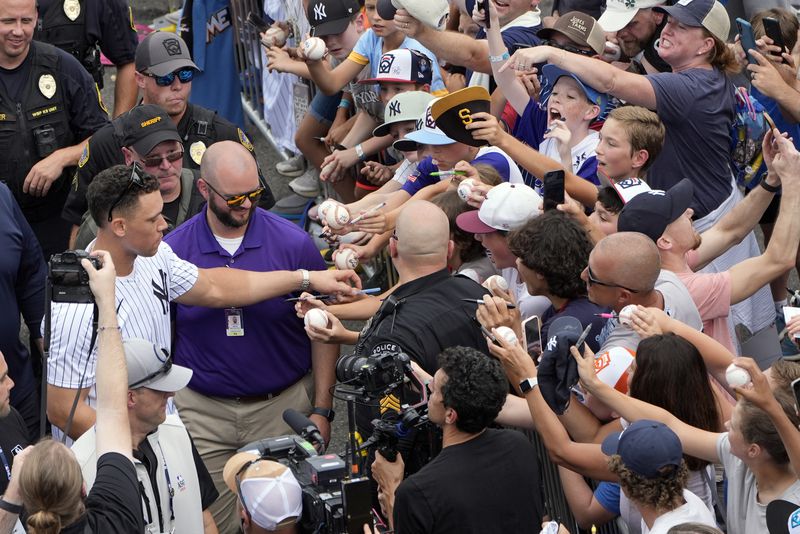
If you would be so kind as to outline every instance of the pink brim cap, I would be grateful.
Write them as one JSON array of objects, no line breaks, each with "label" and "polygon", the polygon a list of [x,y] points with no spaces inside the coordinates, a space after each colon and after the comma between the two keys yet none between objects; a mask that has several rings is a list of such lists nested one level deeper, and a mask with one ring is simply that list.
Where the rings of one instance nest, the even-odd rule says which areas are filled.
[{"label": "pink brim cap", "polygon": [[499,231],[480,220],[478,210],[473,210],[471,211],[465,212],[457,216],[456,223],[459,228],[466,232],[477,234],[484,234]]}]

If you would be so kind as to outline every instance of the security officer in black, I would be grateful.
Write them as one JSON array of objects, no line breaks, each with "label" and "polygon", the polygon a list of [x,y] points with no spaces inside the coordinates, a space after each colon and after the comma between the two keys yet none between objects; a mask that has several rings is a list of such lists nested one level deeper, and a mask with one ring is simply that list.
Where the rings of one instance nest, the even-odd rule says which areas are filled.
[{"label": "security officer in black", "polygon": [[86,69],[101,89],[103,88],[103,66],[100,59],[101,50],[117,68],[115,86],[114,117],[130,109],[136,104],[137,90],[135,79],[134,57],[138,41],[130,8],[125,0],[38,0],[39,17],[34,36],[36,40],[49,43],[73,55]]},{"label": "security officer in black", "polygon": [[[155,32],[148,35],[136,50],[136,80],[143,93],[142,104],[155,104],[164,109],[176,125],[184,146],[184,169],[199,170],[202,156],[208,146],[220,140],[232,140],[240,143],[253,153],[253,145],[243,131],[213,111],[188,103],[193,77],[198,68],[189,55],[186,43],[172,32]],[[94,176],[104,169],[124,162],[119,124],[120,117],[96,133],[90,140],[81,156],[62,216],[74,225],[72,243],[83,214],[87,211],[86,192]],[[261,207],[267,209],[274,204],[274,198],[267,184],[263,183],[266,190],[259,203]]]},{"label": "security officer in black", "polygon": [[83,141],[109,121],[93,81],[74,57],[50,45],[32,40],[37,18],[35,0],[19,0],[12,2],[0,2],[0,88],[0,178],[10,188],[39,241],[46,259],[67,248],[70,226],[61,216],[70,181],[82,150]]}]

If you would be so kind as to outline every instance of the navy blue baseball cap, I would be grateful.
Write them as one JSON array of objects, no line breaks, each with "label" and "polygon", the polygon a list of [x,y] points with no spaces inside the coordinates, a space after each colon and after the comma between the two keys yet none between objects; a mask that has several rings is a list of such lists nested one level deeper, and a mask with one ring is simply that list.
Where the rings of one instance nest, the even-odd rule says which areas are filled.
[{"label": "navy blue baseball cap", "polygon": [[653,11],[665,13],[679,22],[687,26],[704,28],[717,38],[723,42],[727,40],[730,29],[730,19],[725,7],[719,2],[715,0],[679,0],[675,5],[654,7]]},{"label": "navy blue baseball cap", "polygon": [[692,204],[694,195],[693,184],[689,179],[685,178],[667,191],[659,190],[644,191],[629,200],[624,206],[619,215],[617,224],[618,232],[639,232],[645,234],[655,242],[662,236],[668,225],[678,219]]},{"label": "navy blue baseball cap", "polygon": [[626,467],[638,475],[648,479],[657,478],[664,467],[671,466],[677,467],[681,465],[683,454],[682,446],[679,438],[669,427],[658,421],[642,419],[631,424],[621,432],[612,434],[606,437],[601,446],[602,453],[610,456],[616,454],[620,455],[623,463]]}]

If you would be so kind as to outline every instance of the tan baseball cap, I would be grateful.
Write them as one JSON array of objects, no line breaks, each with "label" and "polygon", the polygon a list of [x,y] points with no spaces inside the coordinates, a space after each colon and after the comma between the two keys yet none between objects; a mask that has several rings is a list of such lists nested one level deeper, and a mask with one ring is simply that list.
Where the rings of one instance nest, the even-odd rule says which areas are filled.
[{"label": "tan baseball cap", "polygon": [[591,48],[598,55],[603,53],[605,45],[604,29],[594,18],[587,14],[577,11],[571,11],[559,17],[552,28],[543,28],[537,32],[537,36],[544,39],[551,39],[554,33],[559,33],[579,45]]}]

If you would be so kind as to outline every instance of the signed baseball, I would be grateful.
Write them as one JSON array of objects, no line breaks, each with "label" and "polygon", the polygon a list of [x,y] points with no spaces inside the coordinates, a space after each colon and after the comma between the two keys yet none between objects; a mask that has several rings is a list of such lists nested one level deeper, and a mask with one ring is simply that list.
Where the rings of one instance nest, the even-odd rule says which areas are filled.
[{"label": "signed baseball", "polygon": [[305,57],[310,60],[314,61],[322,59],[327,51],[325,43],[320,37],[312,37],[304,41],[303,46],[303,52]]},{"label": "signed baseball", "polygon": [[265,31],[263,35],[262,42],[265,46],[272,46],[283,47],[286,42],[287,36],[285,31],[278,27],[271,27]]},{"label": "signed baseball", "polygon": [[515,333],[511,328],[504,326],[499,327],[495,328],[496,336],[501,337],[511,344],[515,344],[519,341]]},{"label": "signed baseball", "polygon": [[353,269],[353,270],[357,268],[359,264],[358,256],[354,250],[348,248],[337,251],[334,262],[337,269],[342,270]]},{"label": "signed baseball", "polygon": [[320,204],[317,211],[320,221],[326,222],[327,214],[328,210],[333,207],[340,204],[336,201],[331,199],[327,199]]},{"label": "signed baseball", "polygon": [[326,210],[325,220],[329,228],[333,230],[338,230],[344,227],[350,220],[350,214],[345,206],[338,204]]},{"label": "signed baseball", "polygon": [[495,293],[495,289],[498,289],[502,291],[508,291],[509,286],[507,281],[500,275],[492,275],[485,280],[482,285],[487,289],[494,295]]},{"label": "signed baseball", "polygon": [[304,322],[306,326],[312,326],[318,328],[327,328],[329,323],[327,315],[325,311],[321,309],[317,308],[311,308],[304,316]]},{"label": "signed baseball", "polygon": [[731,363],[727,368],[725,373],[726,379],[730,387],[743,387],[751,382],[751,376],[746,370]]},{"label": "signed baseball", "polygon": [[637,305],[627,305],[620,311],[618,316],[620,324],[630,327],[632,327],[633,314],[637,309]]},{"label": "signed baseball", "polygon": [[466,202],[471,194],[473,186],[475,185],[475,181],[471,178],[467,178],[460,182],[457,189],[457,194],[462,200]]}]

